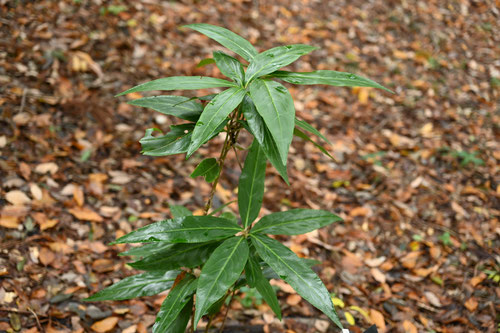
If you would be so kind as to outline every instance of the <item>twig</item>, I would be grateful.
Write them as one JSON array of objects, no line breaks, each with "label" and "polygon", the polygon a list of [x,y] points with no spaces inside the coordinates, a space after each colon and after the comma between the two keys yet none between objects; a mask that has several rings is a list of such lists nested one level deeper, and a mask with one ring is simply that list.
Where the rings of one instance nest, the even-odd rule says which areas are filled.
[{"label": "twig", "polygon": [[19,111],[20,114],[22,112],[25,106],[27,90],[26,87],[24,90],[23,88],[22,100],[21,98],[21,103]]},{"label": "twig", "polygon": [[229,302],[227,306],[226,312],[225,313],[222,324],[220,328],[219,333],[222,333],[224,329],[226,321],[230,307],[231,303],[233,300],[234,296],[236,292],[236,288],[234,288]]},{"label": "twig", "polygon": [[237,161],[241,171],[242,169],[243,171],[243,165],[242,165],[237,153],[237,151],[234,145],[233,144],[232,148],[235,154],[236,158]]},{"label": "twig", "polygon": [[[33,310],[29,309],[31,311],[23,311],[15,309],[9,308],[0,308],[0,312],[14,313],[22,315],[29,315],[27,316],[34,314]],[[48,317],[48,316],[40,314],[37,314],[35,315],[39,317]]]},{"label": "twig", "polygon": [[29,307],[26,309],[32,313],[35,318],[37,325],[37,326],[41,333],[44,333],[45,331],[40,322],[37,314]]}]

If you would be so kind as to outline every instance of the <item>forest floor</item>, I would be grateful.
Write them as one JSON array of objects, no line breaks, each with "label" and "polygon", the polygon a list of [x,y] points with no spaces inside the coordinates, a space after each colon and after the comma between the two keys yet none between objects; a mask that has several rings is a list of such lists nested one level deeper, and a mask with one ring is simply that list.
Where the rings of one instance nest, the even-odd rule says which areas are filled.
[{"label": "forest floor", "polygon": [[[125,245],[107,245],[117,237],[149,223],[170,217],[169,204],[183,205],[200,213],[211,186],[188,176],[203,157],[216,157],[223,140],[222,136],[186,162],[183,156],[156,158],[141,156],[139,141],[148,127],[166,128],[175,120],[125,103],[135,95],[117,98],[113,95],[140,83],[165,76],[198,75],[221,76],[214,64],[197,69],[198,62],[221,48],[217,43],[180,25],[201,22],[224,26],[250,40],[260,51],[283,44],[306,43],[320,48],[290,67],[294,70],[330,69],[356,73],[371,78],[397,92],[393,95],[380,90],[314,86],[291,87],[298,117],[312,123],[333,143],[326,148],[336,157],[336,163],[321,154],[312,144],[294,140],[289,159],[290,187],[269,166],[263,214],[297,207],[328,209],[345,220],[307,235],[280,239],[300,255],[322,261],[314,268],[328,287],[344,324],[356,333],[375,323],[381,332],[497,332],[500,313],[500,143],[500,33],[500,2],[496,0],[373,1],[257,0],[203,1],[95,1],[77,0],[55,1],[0,0],[0,332],[147,332],[165,295],[120,302],[85,303],[82,299],[113,282],[135,273],[118,254]],[[285,316],[280,323],[254,290],[244,290],[231,305],[227,325],[261,325],[266,332],[334,332],[336,327],[281,281],[274,281]],[[231,152],[215,201],[215,207],[235,199],[235,186],[241,169]],[[247,146],[249,138],[242,136],[240,143]],[[225,209],[237,212],[236,203]],[[222,315],[214,322],[220,326]]]}]

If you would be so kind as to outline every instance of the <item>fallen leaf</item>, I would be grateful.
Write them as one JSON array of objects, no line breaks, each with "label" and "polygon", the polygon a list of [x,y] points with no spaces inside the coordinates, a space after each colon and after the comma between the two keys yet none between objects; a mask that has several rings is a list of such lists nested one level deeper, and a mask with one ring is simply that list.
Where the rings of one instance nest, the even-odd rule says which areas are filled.
[{"label": "fallen leaf", "polygon": [[52,175],[56,173],[58,171],[59,167],[53,162],[46,162],[48,163],[43,163],[36,166],[35,168],[35,172],[40,174],[44,174],[49,173]]},{"label": "fallen leaf", "polygon": [[356,217],[360,216],[363,217],[370,216],[372,212],[370,208],[366,207],[356,207],[349,212],[349,215],[352,217]]},{"label": "fallen leaf", "polygon": [[382,333],[386,331],[386,326],[383,314],[380,312],[374,309],[370,309],[370,317],[373,322],[377,327],[380,333]]},{"label": "fallen leaf", "polygon": [[31,199],[23,192],[19,190],[12,190],[14,191],[7,192],[5,195],[5,199],[10,203],[16,206],[21,206],[26,205],[31,203]]},{"label": "fallen leaf", "polygon": [[92,269],[96,272],[100,273],[112,271],[114,267],[114,261],[109,259],[96,259],[92,264]]},{"label": "fallen leaf", "polygon": [[386,282],[386,278],[385,274],[383,274],[380,270],[376,268],[372,268],[370,271],[373,278],[378,282],[382,283],[382,284]]},{"label": "fallen leaf", "polygon": [[45,247],[42,247],[39,252],[39,258],[41,263],[45,266],[46,266],[52,263],[55,259],[55,255],[52,251]]},{"label": "fallen leaf", "polygon": [[400,260],[402,264],[405,268],[411,269],[415,267],[418,259],[420,256],[422,252],[420,251],[415,251],[409,253],[400,259]]},{"label": "fallen leaf", "polygon": [[294,306],[299,304],[301,300],[302,299],[300,295],[296,294],[292,294],[288,296],[286,300],[286,303],[291,306]]},{"label": "fallen leaf", "polygon": [[347,322],[350,324],[348,325],[354,326],[355,324],[355,320],[352,314],[346,311],[344,314],[345,317]]},{"label": "fallen leaf", "polygon": [[482,272],[479,275],[472,278],[471,277],[470,284],[471,286],[475,287],[479,284],[486,278],[486,274]]},{"label": "fallen leaf", "polygon": [[84,194],[81,186],[75,186],[73,190],[73,197],[78,206],[82,207],[84,203]]},{"label": "fallen leaf", "polygon": [[20,222],[18,217],[14,216],[6,216],[2,215],[1,217],[0,215],[0,226],[5,228],[16,229],[19,225]]},{"label": "fallen leaf", "polygon": [[478,306],[478,302],[474,297],[470,297],[464,304],[464,305],[470,312],[474,312],[477,308]]},{"label": "fallen leaf", "polygon": [[81,220],[88,221],[99,222],[103,222],[104,220],[100,215],[88,207],[76,207],[74,208],[68,210],[68,211],[77,218]]},{"label": "fallen leaf", "polygon": [[98,333],[104,333],[112,330],[117,324],[120,318],[116,317],[108,317],[108,318],[95,322],[90,328]]},{"label": "fallen leaf", "polygon": [[425,291],[424,294],[427,299],[429,302],[431,304],[436,307],[442,307],[442,305],[438,297],[433,293],[429,291]]},{"label": "fallen leaf", "polygon": [[404,333],[418,333],[417,329],[413,323],[412,323],[408,320],[404,320],[402,325],[404,330]]},{"label": "fallen leaf", "polygon": [[31,185],[30,183],[30,190],[32,197],[36,200],[41,201],[43,198],[43,193],[40,187],[36,184],[32,183]]}]

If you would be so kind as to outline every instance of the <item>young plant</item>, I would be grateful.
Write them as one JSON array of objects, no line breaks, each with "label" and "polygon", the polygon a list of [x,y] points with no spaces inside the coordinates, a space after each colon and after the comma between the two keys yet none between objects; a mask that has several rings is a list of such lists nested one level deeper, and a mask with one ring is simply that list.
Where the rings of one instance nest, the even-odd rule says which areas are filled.
[{"label": "young plant", "polygon": [[[390,91],[377,83],[354,74],[327,70],[308,72],[294,72],[278,70],[317,48],[300,44],[275,47],[260,53],[246,40],[227,29],[207,24],[192,24],[186,26],[210,37],[246,60],[248,66],[233,57],[220,51],[213,52],[213,62],[231,81],[209,77],[167,77],[142,84],[119,94],[158,90],[191,90],[222,87],[227,89],[217,94],[193,98],[177,96],[161,96],[145,97],[129,102],[133,105],[145,107],[186,120],[184,124],[172,126],[166,135],[153,136],[154,129],[149,129],[140,141],[144,155],[163,156],[186,153],[187,159],[204,144],[225,131],[225,141],[218,159],[210,158],[202,160],[191,176],[204,176],[207,182],[212,182],[212,189],[202,216],[194,216],[185,207],[171,206],[173,219],[153,223],[117,239],[113,244],[134,243],[146,243],[121,254],[141,258],[129,265],[147,272],[126,278],[88,298],[87,301],[122,300],[152,295],[171,289],[158,314],[152,332],[184,332],[191,316],[191,331],[195,328],[202,317],[207,315],[210,323],[230,295],[245,285],[256,288],[280,320],[282,315],[275,292],[268,280],[272,278],[281,278],[293,287],[302,297],[324,313],[341,329],[342,325],[332,303],[329,292],[311,267],[311,260],[301,258],[281,243],[268,235],[295,235],[307,233],[342,219],[325,210],[294,209],[265,216],[255,223],[263,202],[265,173],[267,160],[274,166],[286,183],[289,183],[286,168],[289,147],[294,135],[312,142],[328,155],[325,149],[310,139],[305,130],[327,141],[322,134],[309,124],[296,118],[293,99],[288,90],[275,79],[294,84],[374,87]],[[216,211],[208,214],[227,154],[236,144],[241,130],[247,130],[253,137],[253,142],[248,151],[238,184],[239,219],[213,216]]]}]

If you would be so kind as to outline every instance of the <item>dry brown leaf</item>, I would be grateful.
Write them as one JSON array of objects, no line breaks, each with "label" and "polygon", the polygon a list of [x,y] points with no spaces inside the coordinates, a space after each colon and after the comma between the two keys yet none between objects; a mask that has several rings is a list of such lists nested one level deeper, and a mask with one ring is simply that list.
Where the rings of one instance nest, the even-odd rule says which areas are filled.
[{"label": "dry brown leaf", "polygon": [[41,201],[43,198],[43,193],[40,187],[36,184],[32,183],[31,185],[30,183],[30,192],[32,196],[35,200]]},{"label": "dry brown leaf", "polygon": [[31,199],[23,192],[19,190],[12,190],[14,191],[10,191],[5,194],[5,199],[10,203],[16,206],[20,206],[27,205],[31,203]]},{"label": "dry brown leaf", "polygon": [[486,278],[486,274],[482,272],[479,275],[472,278],[471,278],[470,282],[469,282],[471,286],[475,287],[479,284]]},{"label": "dry brown leaf", "polygon": [[385,274],[383,274],[380,270],[376,268],[372,268],[370,271],[372,276],[377,282],[382,283],[382,284],[386,282],[386,278]]},{"label": "dry brown leaf", "polygon": [[436,307],[442,307],[442,305],[438,297],[433,293],[429,291],[425,291],[424,294],[427,299],[429,302],[431,304]]},{"label": "dry brown leaf", "polygon": [[298,305],[302,299],[300,295],[296,294],[292,294],[287,297],[286,302],[288,305],[293,306]]},{"label": "dry brown leaf", "polygon": [[92,264],[92,269],[96,272],[101,273],[105,272],[112,271],[114,267],[114,261],[109,259],[96,259]]},{"label": "dry brown leaf", "polygon": [[49,173],[52,175],[56,173],[58,171],[59,167],[53,162],[48,162],[46,163],[42,163],[36,166],[35,168],[35,172],[40,174],[44,174]]},{"label": "dry brown leaf", "polygon": [[386,326],[383,314],[380,312],[374,309],[370,309],[370,317],[373,322],[377,327],[380,333],[382,333],[386,331]]},{"label": "dry brown leaf", "polygon": [[18,217],[14,216],[7,216],[4,215],[0,216],[0,226],[5,228],[16,229],[19,225],[20,222]]},{"label": "dry brown leaf", "polygon": [[29,180],[29,178],[31,174],[31,168],[27,163],[23,162],[22,161],[19,165],[19,169],[22,176],[25,180]]},{"label": "dry brown leaf", "polygon": [[478,302],[474,297],[470,297],[464,304],[464,305],[470,312],[474,312],[477,308],[478,306]]},{"label": "dry brown leaf", "polygon": [[41,263],[46,266],[52,263],[55,259],[56,258],[54,252],[45,247],[42,247],[39,252],[39,258]]},{"label": "dry brown leaf", "polygon": [[422,252],[420,251],[415,251],[409,253],[400,259],[400,260],[402,264],[405,268],[411,269],[415,267],[418,259],[420,256]]},{"label": "dry brown leaf", "polygon": [[416,327],[413,323],[408,320],[404,320],[402,325],[404,332],[405,333],[418,333],[418,331]]},{"label": "dry brown leaf", "polygon": [[365,260],[365,264],[370,267],[377,267],[381,265],[385,262],[386,258],[385,256],[382,256],[378,258],[367,259]]},{"label": "dry brown leaf", "polygon": [[73,197],[75,201],[79,207],[82,207],[84,203],[84,194],[81,186],[75,186],[73,190]]},{"label": "dry brown leaf", "polygon": [[364,217],[372,215],[372,212],[370,208],[366,207],[355,207],[357,208],[353,208],[349,213],[350,216],[353,217],[357,217],[359,216]]},{"label": "dry brown leaf", "polygon": [[99,222],[103,222],[104,220],[100,215],[88,207],[74,207],[76,208],[69,209],[69,212],[77,218],[81,220],[88,221]]},{"label": "dry brown leaf", "polygon": [[90,328],[98,333],[104,333],[112,330],[117,324],[120,318],[116,317],[109,317],[107,318],[94,323]]}]

